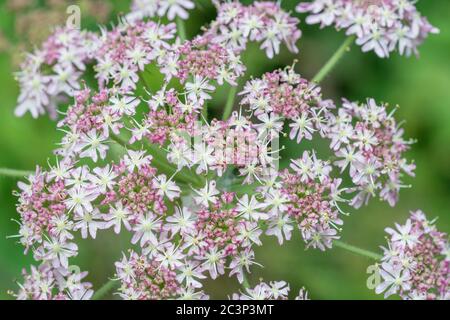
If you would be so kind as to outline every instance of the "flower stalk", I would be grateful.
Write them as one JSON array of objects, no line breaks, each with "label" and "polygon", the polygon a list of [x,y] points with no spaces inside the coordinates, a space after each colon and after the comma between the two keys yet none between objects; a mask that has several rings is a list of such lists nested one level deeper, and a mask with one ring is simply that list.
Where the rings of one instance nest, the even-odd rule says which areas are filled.
[{"label": "flower stalk", "polygon": [[246,276],[244,272],[243,275],[243,279],[242,286],[245,290],[246,289],[250,288],[250,285]]},{"label": "flower stalk", "polygon": [[225,107],[222,118],[222,120],[227,120],[230,116],[232,112],[236,95],[237,93],[238,86],[232,86],[229,91]]},{"label": "flower stalk", "polygon": [[27,176],[33,174],[33,171],[24,170],[20,170],[7,168],[0,168],[0,176],[11,177],[18,178],[22,178],[25,176]]},{"label": "flower stalk", "polygon": [[92,300],[100,300],[104,297],[119,284],[119,280],[118,282],[117,279],[112,279],[107,282],[99,289],[98,289],[94,295],[93,294]]},{"label": "flower stalk", "polygon": [[340,248],[356,254],[362,256],[375,260],[379,260],[383,257],[382,256],[376,253],[348,244],[339,240],[336,240],[332,242],[336,246]]},{"label": "flower stalk", "polygon": [[346,38],[346,39],[342,44],[337,50],[313,78],[312,81],[317,84],[321,82],[332,70],[337,64],[344,55],[346,52],[350,51],[351,44],[356,40],[355,36],[350,36]]},{"label": "flower stalk", "polygon": [[183,42],[187,40],[187,37],[185,25],[183,19],[182,20],[179,16],[178,18],[177,16],[176,21],[178,33],[179,36],[181,41]]}]

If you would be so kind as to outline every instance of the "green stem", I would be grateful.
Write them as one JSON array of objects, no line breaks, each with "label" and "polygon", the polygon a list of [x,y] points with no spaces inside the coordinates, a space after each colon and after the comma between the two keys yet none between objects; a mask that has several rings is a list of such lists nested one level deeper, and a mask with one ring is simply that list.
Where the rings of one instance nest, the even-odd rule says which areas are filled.
[{"label": "green stem", "polygon": [[238,184],[234,184],[230,185],[225,188],[227,191],[234,192],[238,195],[243,195],[247,193],[256,193],[255,189],[260,186],[261,186],[261,184],[257,182],[256,182],[252,184],[244,184],[242,183]]},{"label": "green stem", "polygon": [[143,72],[139,72],[138,75],[140,79],[143,83],[146,89],[150,90],[150,87],[145,76],[145,71]]},{"label": "green stem", "polygon": [[359,255],[367,257],[371,259],[377,260],[381,260],[382,256],[376,253],[363,249],[357,247],[346,243],[339,240],[332,241],[334,245],[343,249]]},{"label": "green stem", "polygon": [[201,111],[203,120],[206,123],[204,124],[208,124],[208,106],[206,100],[203,105],[203,107]]},{"label": "green stem", "polygon": [[187,40],[186,28],[185,27],[184,21],[179,17],[177,17],[176,20],[177,27],[178,33],[179,36],[181,41],[184,42]]},{"label": "green stem", "polygon": [[316,83],[320,83],[327,75],[337,64],[346,52],[350,50],[350,46],[354,41],[356,37],[354,35],[347,37],[345,41],[342,44],[326,63],[313,78],[312,81]]},{"label": "green stem", "polygon": [[[173,175],[177,170],[174,166],[170,165],[167,161],[167,159],[163,153],[159,148],[149,145],[147,150],[153,157],[152,162],[160,171],[164,173],[169,177]],[[179,182],[187,184],[196,184],[199,186],[203,185],[198,177],[184,172],[180,171],[175,175],[174,179]],[[140,150],[134,146],[129,144],[126,140],[119,136],[112,134],[111,139],[126,149],[130,149],[135,151]]]},{"label": "green stem", "polygon": [[243,281],[242,286],[245,290],[246,289],[250,288],[250,285],[244,271],[243,274]]},{"label": "green stem", "polygon": [[92,300],[100,300],[118,285],[119,281],[114,279],[111,279],[103,285],[100,289],[96,291],[92,298]]},{"label": "green stem", "polygon": [[5,168],[0,168],[0,176],[22,178],[26,176],[34,174],[34,171],[20,170]]},{"label": "green stem", "polygon": [[201,2],[200,0],[196,0],[195,3],[198,8],[202,11],[205,11],[205,7],[204,6]]},{"label": "green stem", "polygon": [[235,99],[238,87],[239,86],[232,86],[229,91],[225,107],[223,114],[222,120],[227,120],[231,114],[233,109]]}]

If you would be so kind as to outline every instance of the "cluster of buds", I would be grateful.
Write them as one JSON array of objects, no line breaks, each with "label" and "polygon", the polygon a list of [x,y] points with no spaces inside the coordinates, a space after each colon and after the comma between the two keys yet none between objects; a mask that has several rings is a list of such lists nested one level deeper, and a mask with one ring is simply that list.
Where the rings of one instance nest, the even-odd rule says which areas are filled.
[{"label": "cluster of buds", "polygon": [[438,29],[433,26],[417,11],[414,0],[311,0],[313,1],[300,3],[297,7],[297,12],[308,13],[306,20],[307,24],[318,24],[322,27],[334,25],[336,29],[346,29],[346,35],[355,35],[357,44],[361,46],[363,52],[373,51],[381,58],[389,57],[390,53],[396,50],[402,55],[418,54],[418,48],[430,33],[439,33]]}]

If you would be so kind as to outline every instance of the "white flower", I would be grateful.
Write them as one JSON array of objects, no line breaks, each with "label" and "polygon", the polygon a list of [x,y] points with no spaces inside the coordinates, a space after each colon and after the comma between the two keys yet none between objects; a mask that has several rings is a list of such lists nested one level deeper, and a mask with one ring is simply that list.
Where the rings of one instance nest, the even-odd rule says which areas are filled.
[{"label": "white flower", "polygon": [[131,144],[135,143],[137,141],[141,141],[145,135],[149,133],[149,131],[150,125],[145,123],[145,124],[142,125],[138,123],[135,123],[135,126],[130,130],[132,135],[128,143]]},{"label": "white flower", "polygon": [[162,17],[166,15],[169,20],[174,20],[177,16],[185,20],[189,17],[187,10],[193,9],[195,6],[193,2],[189,0],[160,0],[159,3],[158,15]]},{"label": "white flower", "polygon": [[200,258],[205,260],[202,265],[202,270],[207,270],[210,274],[210,275],[213,280],[217,278],[219,274],[220,275],[224,274],[224,261],[223,253],[218,251],[216,246],[212,248],[203,255],[198,258]]},{"label": "white flower", "polygon": [[138,99],[132,96],[123,96],[119,97],[114,97],[110,98],[111,108],[110,106],[111,110],[115,113],[117,113],[120,115],[127,114],[125,115],[131,116],[135,114],[135,110],[138,105],[139,105],[140,101],[140,99]]},{"label": "white flower", "polygon": [[31,74],[27,71],[23,71],[17,74],[19,82],[21,86],[21,92],[18,98],[18,103],[14,114],[19,117],[23,116],[26,112],[30,112],[33,118],[37,118],[40,114],[45,114],[45,106],[49,104],[49,99],[47,91],[47,85],[50,81],[50,77],[41,75],[37,70],[33,70]]},{"label": "white flower", "polygon": [[208,181],[207,181],[204,188],[198,190],[194,189],[192,190],[199,196],[194,196],[194,201],[199,205],[201,205],[205,207],[208,207],[209,203],[213,203],[217,201],[217,197],[216,197],[219,193],[219,192],[216,187],[216,182],[211,180],[208,184]]},{"label": "white flower", "polygon": [[145,49],[142,44],[138,44],[132,48],[127,50],[126,53],[127,57],[132,61],[132,63],[138,66],[139,70],[144,70],[145,66],[146,65],[150,63],[150,61],[148,53]]},{"label": "white flower", "polygon": [[85,157],[89,157],[96,163],[98,159],[98,154],[102,160],[106,157],[106,152],[110,148],[106,145],[102,143],[106,141],[106,139],[103,135],[99,133],[94,129],[83,135],[80,138],[80,145],[83,150],[80,154],[81,158]]},{"label": "white flower", "polygon": [[111,207],[109,213],[104,215],[103,217],[105,221],[107,221],[105,224],[105,228],[109,228],[114,225],[114,233],[119,234],[121,230],[121,228],[122,222],[127,230],[131,230],[131,227],[129,221],[128,222],[130,213],[127,209],[128,208],[123,208],[123,206],[121,202],[120,201],[116,203],[115,207]]},{"label": "white flower", "polygon": [[48,92],[53,95],[57,95],[63,93],[67,94],[69,96],[73,96],[74,90],[80,90],[79,77],[81,76],[81,72],[77,72],[72,66],[64,67],[58,64],[54,66],[53,70],[57,74],[51,77],[51,81],[48,88]]},{"label": "white flower", "polygon": [[156,94],[153,94],[151,99],[148,102],[148,106],[149,106],[151,110],[155,111],[159,109],[157,108],[163,107],[166,103],[166,90],[164,86],[162,89],[156,92]]},{"label": "white flower", "polygon": [[175,213],[167,218],[166,220],[169,227],[167,228],[171,231],[172,235],[179,233],[184,234],[194,229],[195,221],[195,217],[189,209],[185,207],[182,209],[178,207],[175,207]]},{"label": "white flower", "polygon": [[49,165],[50,169],[47,174],[47,177],[48,181],[57,180],[64,180],[69,178],[70,177],[70,173],[73,166],[71,162],[69,160],[65,160],[59,161],[58,157],[56,160],[56,165],[54,166]]},{"label": "white flower", "polygon": [[287,209],[286,204],[289,200],[278,190],[273,190],[273,192],[266,195],[266,197],[264,203],[263,203],[265,207],[270,207],[270,212],[274,214],[285,212]]},{"label": "white flower", "polygon": [[287,297],[290,289],[288,283],[284,281],[272,281],[274,282],[270,282],[270,292],[271,298],[275,299],[283,298]]},{"label": "white flower", "polygon": [[206,172],[208,171],[208,167],[214,164],[215,163],[215,159],[213,155],[214,149],[211,145],[207,145],[206,143],[199,143],[194,146],[194,163],[198,164],[198,166],[195,173],[199,174],[202,172]]},{"label": "white flower", "polygon": [[128,260],[124,253],[122,253],[123,256],[121,261],[115,262],[115,264],[117,271],[117,277],[123,281],[127,281],[126,282],[131,281],[135,276],[134,269],[130,262]]},{"label": "white flower", "polygon": [[271,23],[271,25],[267,27],[264,34],[263,33],[263,38],[264,40],[261,45],[260,48],[265,50],[268,58],[271,59],[273,58],[275,54],[279,54],[281,41],[280,40],[280,31],[275,23]]},{"label": "white flower", "polygon": [[251,41],[253,41],[257,40],[257,37],[260,31],[264,26],[263,22],[262,22],[260,17],[258,15],[250,14],[247,13],[242,22],[242,30],[243,34],[245,37],[249,37]]},{"label": "white flower", "polygon": [[299,293],[297,297],[295,297],[295,300],[309,300],[308,296],[308,292],[304,287],[299,290]]},{"label": "white flower", "polygon": [[246,294],[242,294],[240,297],[241,300],[268,300],[270,297],[270,293],[268,285],[266,283],[262,283],[252,288],[246,288]]},{"label": "white flower", "polygon": [[73,65],[80,70],[85,70],[85,63],[83,62],[83,58],[84,58],[80,51],[83,49],[81,48],[76,49],[72,46],[73,47],[62,47],[59,51],[59,55],[58,62],[64,67],[71,67],[73,63]]},{"label": "white flower", "polygon": [[158,59],[158,63],[161,65],[160,72],[165,75],[165,81],[168,82],[172,79],[172,77],[176,76],[178,72],[179,62],[179,55],[171,52],[164,52]]},{"label": "white flower", "polygon": [[292,221],[290,220],[288,215],[278,215],[280,216],[275,216],[269,220],[269,223],[268,228],[266,232],[267,235],[272,235],[276,236],[280,245],[282,245],[284,241],[284,237],[286,240],[290,240],[293,228],[292,224],[291,226]]},{"label": "white flower", "polygon": [[261,179],[258,177],[263,173],[262,171],[262,167],[257,164],[257,160],[253,160],[253,162],[252,163],[248,163],[245,167],[240,169],[239,171],[241,176],[246,176],[243,182],[245,184],[249,184],[253,183],[255,179],[259,182],[262,183]]},{"label": "white flower", "polygon": [[211,96],[207,93],[215,89],[215,87],[209,84],[207,79],[200,76],[196,75],[193,81],[194,82],[187,82],[185,86],[186,90],[186,94],[187,94],[189,99],[193,101],[202,103],[205,100],[211,99]]},{"label": "white flower", "polygon": [[71,170],[70,171],[70,177],[68,177],[65,181],[65,185],[68,186],[73,186],[73,188],[79,188],[87,184],[89,180],[89,170],[87,166],[80,166],[82,167],[77,167]]},{"label": "white flower", "polygon": [[61,240],[53,238],[44,241],[43,247],[46,251],[44,257],[52,262],[53,266],[57,268],[57,267],[61,266],[68,269],[68,258],[72,257],[77,255],[78,246],[74,243],[70,243],[60,242]]},{"label": "white flower", "polygon": [[230,274],[230,276],[235,275],[236,275],[239,282],[239,283],[243,283],[244,279],[244,272],[250,272],[250,266],[254,264],[261,266],[261,265],[255,262],[254,261],[254,252],[251,250],[246,249],[248,250],[243,251],[237,256],[234,257],[230,264],[229,268],[231,269]]},{"label": "white flower", "polygon": [[335,165],[341,168],[341,173],[344,172],[348,165],[350,165],[350,176],[354,176],[355,174],[357,169],[355,165],[357,163],[362,163],[364,160],[364,158],[360,152],[358,151],[355,152],[355,149],[350,146],[346,146],[348,147],[343,148],[336,152],[336,156],[340,158],[344,158],[342,160],[338,160],[334,162]]},{"label": "white flower", "polygon": [[146,152],[143,150],[138,151],[128,150],[127,155],[124,156],[124,164],[126,165],[129,172],[133,172],[136,167],[139,170],[142,166],[147,165],[149,165],[152,159],[152,155],[146,155]]},{"label": "white flower", "polygon": [[93,207],[91,203],[93,201],[97,198],[97,195],[89,192],[83,188],[79,187],[76,187],[69,190],[67,199],[65,200],[65,204],[69,211],[74,211],[77,215],[82,215],[86,212],[93,212]]},{"label": "white flower", "polygon": [[283,119],[275,114],[276,113],[261,113],[258,117],[258,118],[262,123],[255,126],[258,128],[259,134],[260,136],[277,137],[283,128]]},{"label": "white flower", "polygon": [[157,190],[158,188],[158,194],[162,196],[167,196],[167,198],[171,201],[172,201],[180,196],[181,190],[173,181],[166,179],[168,178],[164,175],[159,175],[152,180],[153,185]]},{"label": "white flower", "polygon": [[309,151],[304,151],[302,158],[295,160],[291,160],[291,162],[290,167],[300,176],[301,180],[301,181],[305,182],[309,179],[314,179],[313,163],[309,155]]},{"label": "white flower", "polygon": [[136,226],[133,228],[134,234],[131,241],[134,244],[140,240],[140,244],[143,248],[148,241],[153,244],[157,244],[158,242],[157,238],[155,234],[160,230],[161,226],[161,218],[157,218],[153,213],[149,212],[145,216],[141,216],[137,219]]},{"label": "white flower", "polygon": [[63,215],[59,216],[52,216],[51,223],[55,227],[51,230],[53,235],[58,237],[61,241],[65,241],[67,239],[72,239],[75,237],[69,232],[73,230],[73,221],[69,220],[69,218],[67,215]]},{"label": "white flower", "polygon": [[177,247],[172,243],[171,243],[166,246],[160,249],[160,250],[157,255],[156,254],[155,260],[159,262],[162,267],[169,268],[173,270],[178,268],[182,266],[183,264],[181,261],[185,256],[178,247]]},{"label": "white flower", "polygon": [[252,219],[256,221],[260,220],[260,219],[264,220],[268,218],[268,216],[265,212],[264,214],[261,209],[265,207],[265,205],[261,203],[259,203],[253,195],[251,197],[249,201],[249,197],[246,193],[242,198],[238,199],[238,203],[236,209],[245,219]]},{"label": "white flower", "polygon": [[170,48],[170,44],[165,41],[173,38],[176,30],[164,25],[160,24],[152,24],[149,28],[145,29],[143,36],[146,41],[150,44],[153,49],[152,53],[166,52],[159,50],[164,48],[166,49]]},{"label": "white flower", "polygon": [[99,192],[100,193],[106,193],[107,190],[111,190],[114,186],[116,183],[114,179],[117,177],[117,174],[114,172],[112,166],[111,168],[109,164],[102,168],[98,167],[94,168],[93,172],[96,174],[90,174],[90,180],[94,186],[95,191]]},{"label": "white flower", "polygon": [[239,225],[238,230],[239,228],[239,233],[236,238],[238,241],[242,242],[242,246],[246,247],[247,246],[252,247],[250,246],[254,243],[258,245],[262,245],[262,243],[259,238],[263,231],[259,228],[257,223],[253,222],[253,223],[249,222],[245,223],[244,222]]},{"label": "white flower", "polygon": [[293,140],[297,137],[296,142],[300,143],[303,138],[310,140],[312,139],[312,133],[315,131],[313,125],[312,120],[308,118],[307,114],[306,113],[302,113],[300,117],[292,120],[294,121],[288,125],[291,129],[291,130],[289,134],[289,138]]},{"label": "white flower", "polygon": [[372,50],[381,58],[385,58],[389,56],[388,43],[386,38],[385,31],[380,28],[376,24],[372,24],[370,30],[366,30],[366,34],[362,37],[356,39],[356,43],[362,47],[362,51],[367,52]]},{"label": "white flower", "polygon": [[406,224],[402,226],[396,223],[396,227],[398,231],[395,230],[391,228],[386,228],[385,231],[392,236],[391,241],[394,242],[398,243],[403,248],[407,246],[408,246],[411,250],[418,241],[418,235],[413,233],[411,220],[409,218],[406,222]]},{"label": "white flower", "polygon": [[377,294],[379,294],[385,291],[385,298],[402,290],[409,290],[410,286],[409,284],[410,276],[409,272],[405,270],[405,271],[398,267],[394,267],[387,263],[383,263],[379,271],[382,278],[385,281],[378,285],[375,290]]},{"label": "white flower", "polygon": [[125,90],[126,92],[134,90],[139,79],[137,67],[134,66],[129,63],[124,63],[126,64],[114,66],[114,72],[113,70],[115,83],[120,84],[121,89]]},{"label": "white flower", "polygon": [[169,151],[167,157],[168,160],[172,163],[176,165],[178,170],[181,170],[184,166],[190,167],[195,161],[192,151],[186,143],[176,143],[178,144],[171,143],[169,146]]},{"label": "white flower", "polygon": [[103,221],[101,221],[101,215],[98,209],[93,210],[95,211],[89,212],[85,212],[80,215],[75,215],[74,219],[75,221],[74,230],[81,229],[82,238],[87,238],[88,234],[94,239],[96,238],[96,233],[98,229],[104,229],[105,226]]},{"label": "white flower", "polygon": [[197,266],[199,265],[190,261],[185,261],[179,269],[179,273],[176,278],[181,283],[185,282],[186,286],[186,287],[201,288],[202,284],[196,279],[203,279],[207,278],[203,274],[201,270],[202,269]]}]

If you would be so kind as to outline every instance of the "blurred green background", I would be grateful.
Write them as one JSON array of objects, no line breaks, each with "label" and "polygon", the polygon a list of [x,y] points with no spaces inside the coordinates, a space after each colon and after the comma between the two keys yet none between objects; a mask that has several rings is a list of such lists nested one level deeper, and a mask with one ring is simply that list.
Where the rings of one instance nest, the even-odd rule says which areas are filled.
[{"label": "blurred green background", "polygon": [[[417,163],[416,177],[406,179],[412,188],[402,190],[399,203],[393,208],[377,200],[346,217],[342,237],[343,241],[374,251],[379,251],[379,245],[385,245],[384,228],[396,222],[404,223],[409,211],[420,208],[431,218],[439,217],[437,224],[442,231],[450,232],[450,217],[447,210],[450,204],[450,63],[450,21],[448,15],[450,7],[448,0],[418,1],[417,7],[442,33],[430,37],[420,48],[420,58],[407,58],[394,54],[388,59],[379,59],[373,53],[363,54],[355,45],[322,84],[324,95],[339,100],[343,96],[357,101],[373,96],[376,100],[401,105],[396,114],[398,121],[405,119],[404,128],[407,136],[419,140],[407,155]],[[35,9],[45,16],[49,6],[55,6],[53,16],[64,19],[67,5],[78,1],[0,0],[0,167],[32,170],[37,165],[46,166],[47,159],[52,157],[52,150],[60,138],[53,121],[45,117],[36,120],[27,115],[22,118],[14,117],[13,112],[18,94],[18,88],[12,72],[17,71],[21,51],[38,44],[37,40],[48,32],[50,19],[35,18],[29,22],[20,20]],[[337,248],[325,252],[306,250],[297,233],[293,240],[280,247],[272,238],[266,240],[265,246],[256,250],[257,261],[266,266],[262,269],[255,268],[249,282],[256,284],[259,278],[288,281],[295,294],[304,285],[313,299],[382,299],[366,287],[366,269],[372,261]],[[247,75],[259,76],[265,72],[288,65],[298,58],[296,68],[305,78],[311,78],[345,38],[344,34],[329,28],[320,31],[317,26],[308,26],[302,22],[303,35],[299,42],[300,54],[294,56],[285,50],[271,61],[255,45],[249,48],[244,58],[248,68]],[[16,199],[12,194],[18,179],[0,177],[0,299],[11,299],[6,290],[17,290],[15,281],[20,279],[21,269],[32,264],[32,257],[23,255],[23,248],[7,236],[17,234],[18,225],[10,219],[18,218],[15,209]],[[103,232],[96,241],[80,240],[80,254],[73,262],[89,272],[88,278],[97,288],[114,273],[113,264],[128,247],[129,235],[119,237]],[[102,1],[103,8],[92,7],[92,1],[82,1],[83,27],[96,30],[96,21],[104,21],[120,12],[126,12],[130,1]],[[186,25],[190,38],[199,32],[201,26],[214,18],[215,12],[208,0],[200,0],[201,6],[192,13]],[[205,286],[213,298],[224,298],[238,289],[238,282],[224,277]],[[211,113],[218,114],[225,101],[227,88],[222,88],[217,94]],[[283,155],[285,159],[302,153],[302,145],[286,150]],[[282,1],[284,9],[292,9],[298,1]],[[31,7],[16,7],[21,3],[32,3]],[[29,36],[30,31],[39,31],[37,36]]]}]

